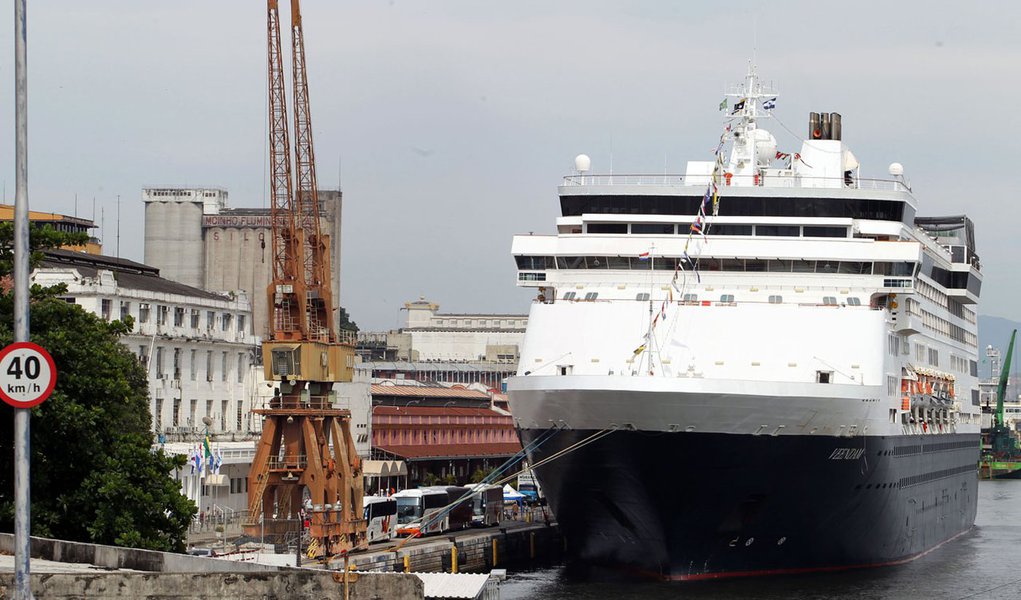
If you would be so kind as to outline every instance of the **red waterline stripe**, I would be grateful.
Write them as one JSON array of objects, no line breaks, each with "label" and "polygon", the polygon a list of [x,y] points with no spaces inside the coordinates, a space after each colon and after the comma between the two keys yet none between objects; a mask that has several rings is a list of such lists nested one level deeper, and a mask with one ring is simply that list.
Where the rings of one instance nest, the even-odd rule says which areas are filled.
[{"label": "red waterline stripe", "polygon": [[745,577],[752,577],[782,575],[801,574],[823,572],[835,572],[856,569],[885,567],[908,563],[932,552],[946,544],[971,531],[972,527],[949,538],[927,550],[912,556],[888,562],[833,566],[774,569],[709,573],[689,575],[667,575],[657,574],[647,571],[642,571],[644,574],[667,581],[696,581]]}]

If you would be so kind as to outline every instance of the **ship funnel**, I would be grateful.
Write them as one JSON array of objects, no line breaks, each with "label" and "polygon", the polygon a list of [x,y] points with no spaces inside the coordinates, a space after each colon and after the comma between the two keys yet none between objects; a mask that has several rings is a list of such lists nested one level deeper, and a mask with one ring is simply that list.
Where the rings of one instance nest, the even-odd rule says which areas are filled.
[{"label": "ship funnel", "polygon": [[831,128],[830,113],[821,113],[820,118],[821,123],[820,124],[821,135],[819,139],[823,139],[827,140],[831,139]]},{"label": "ship funnel", "polygon": [[842,131],[841,120],[841,115],[838,113],[830,113],[830,139],[835,140],[841,140]]},{"label": "ship funnel", "polygon": [[812,111],[809,116],[809,139],[820,139],[822,135],[820,124],[820,114]]}]

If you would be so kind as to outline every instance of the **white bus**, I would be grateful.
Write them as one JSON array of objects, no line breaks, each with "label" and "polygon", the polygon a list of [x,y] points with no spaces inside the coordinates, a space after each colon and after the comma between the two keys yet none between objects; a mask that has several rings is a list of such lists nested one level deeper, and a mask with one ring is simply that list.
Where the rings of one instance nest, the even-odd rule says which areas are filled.
[{"label": "white bus", "polygon": [[[444,488],[419,488],[399,491],[393,497],[397,506],[397,535],[421,535],[449,530],[449,513],[438,520],[429,518],[449,503],[449,496]],[[430,521],[426,529],[420,529],[424,520]]]},{"label": "white bus", "polygon": [[397,527],[397,502],[394,498],[377,496],[369,496],[363,498],[364,515],[367,525],[367,541],[371,543],[388,540],[395,538]]}]

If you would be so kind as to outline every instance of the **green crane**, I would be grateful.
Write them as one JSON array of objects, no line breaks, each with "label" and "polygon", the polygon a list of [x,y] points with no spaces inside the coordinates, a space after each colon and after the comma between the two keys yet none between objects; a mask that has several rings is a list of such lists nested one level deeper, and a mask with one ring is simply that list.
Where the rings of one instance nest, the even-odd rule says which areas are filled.
[{"label": "green crane", "polygon": [[1006,356],[1003,364],[1000,378],[998,383],[996,411],[990,434],[993,455],[999,458],[1013,458],[1021,456],[1021,448],[1009,428],[1005,425],[1004,408],[1004,399],[1006,394],[1010,368],[1017,330],[1014,330],[1011,336]]}]

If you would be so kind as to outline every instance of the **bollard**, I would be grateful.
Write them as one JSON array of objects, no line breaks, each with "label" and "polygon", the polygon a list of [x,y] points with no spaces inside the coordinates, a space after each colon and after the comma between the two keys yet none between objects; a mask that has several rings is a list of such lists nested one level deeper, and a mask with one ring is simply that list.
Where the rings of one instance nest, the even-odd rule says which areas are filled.
[{"label": "bollard", "polygon": [[411,572],[410,565],[410,556],[406,554],[403,558],[404,566],[404,571],[405,573],[409,573]]},{"label": "bollard", "polygon": [[455,574],[458,573],[458,555],[456,543],[451,546],[451,573]]},{"label": "bollard", "polygon": [[492,567],[496,567],[498,562],[498,550],[497,552],[498,542],[495,538],[492,541]]},{"label": "bollard", "polygon": [[530,558],[534,561],[536,555],[535,536],[535,532],[530,532]]}]

